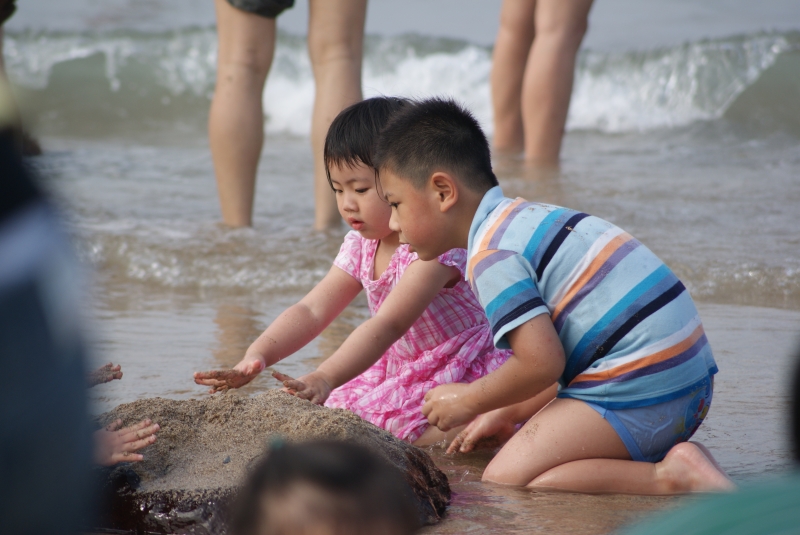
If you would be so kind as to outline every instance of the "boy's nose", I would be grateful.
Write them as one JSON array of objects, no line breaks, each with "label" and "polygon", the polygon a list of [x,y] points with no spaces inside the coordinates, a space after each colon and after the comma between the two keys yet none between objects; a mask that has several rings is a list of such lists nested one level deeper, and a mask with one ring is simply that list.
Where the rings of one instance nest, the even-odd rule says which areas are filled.
[{"label": "boy's nose", "polygon": [[389,224],[389,228],[394,232],[401,232],[401,228],[396,214],[396,210],[392,208]]}]

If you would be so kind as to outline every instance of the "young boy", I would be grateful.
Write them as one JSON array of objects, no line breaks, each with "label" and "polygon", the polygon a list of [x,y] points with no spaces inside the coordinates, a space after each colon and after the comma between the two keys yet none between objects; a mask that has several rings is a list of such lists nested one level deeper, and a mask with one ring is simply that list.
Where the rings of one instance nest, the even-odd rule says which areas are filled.
[{"label": "young boy", "polygon": [[[375,156],[382,194],[394,209],[390,226],[426,261],[450,249],[468,247],[467,276],[489,318],[496,346],[513,348],[513,356],[497,370],[474,383],[442,385],[428,392],[423,410],[430,423],[444,430],[472,422],[450,448],[467,452],[475,441],[527,421],[486,468],[483,479],[506,484],[582,492],[660,494],[731,489],[733,485],[703,446],[687,441],[707,414],[717,369],[696,309],[687,291],[665,264],[630,235],[604,220],[565,208],[505,198],[492,171],[488,142],[473,116],[451,100],[430,99],[411,105],[394,117],[382,133]],[[534,415],[536,396],[557,381],[561,385],[558,398]]]}]

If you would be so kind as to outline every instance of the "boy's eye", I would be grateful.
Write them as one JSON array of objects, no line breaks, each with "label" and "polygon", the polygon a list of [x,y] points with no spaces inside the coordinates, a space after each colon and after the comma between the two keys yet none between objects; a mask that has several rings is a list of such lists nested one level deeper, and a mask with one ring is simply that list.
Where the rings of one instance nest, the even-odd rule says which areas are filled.
[{"label": "boy's eye", "polygon": [[389,204],[391,208],[395,208],[396,209],[398,205],[398,203],[394,202],[390,202]]}]

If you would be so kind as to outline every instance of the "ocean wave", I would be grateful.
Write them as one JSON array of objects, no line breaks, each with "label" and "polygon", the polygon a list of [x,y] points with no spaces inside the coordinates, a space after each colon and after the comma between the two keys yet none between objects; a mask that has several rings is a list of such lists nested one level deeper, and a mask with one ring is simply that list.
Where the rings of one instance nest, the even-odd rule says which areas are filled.
[{"label": "ocean wave", "polygon": [[[800,32],[766,33],[700,41],[656,50],[609,54],[585,49],[579,59],[567,129],[597,130],[610,133],[680,127],[698,121],[710,121],[725,117],[744,122],[764,122],[800,132],[800,107],[796,85],[800,75]],[[217,50],[215,30],[196,28],[164,33],[11,33],[6,36],[5,53],[11,78],[20,89],[41,128],[68,132],[79,124],[96,123],[100,131],[112,124],[191,123],[204,119],[213,90]],[[491,49],[456,40],[407,35],[396,37],[369,36],[365,52],[363,80],[365,96],[385,94],[419,97],[447,94],[463,102],[473,110],[490,135],[492,128],[489,81]],[[281,33],[264,97],[267,132],[308,136],[315,87],[304,38]]]}]

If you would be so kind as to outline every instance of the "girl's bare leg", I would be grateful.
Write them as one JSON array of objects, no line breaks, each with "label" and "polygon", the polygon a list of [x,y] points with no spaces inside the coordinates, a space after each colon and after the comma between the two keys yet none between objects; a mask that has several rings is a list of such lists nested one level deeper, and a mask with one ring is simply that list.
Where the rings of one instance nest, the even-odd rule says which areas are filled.
[{"label": "girl's bare leg", "polygon": [[534,39],[534,15],[536,0],[504,0],[500,14],[500,24],[494,47],[490,79],[494,122],[493,149],[500,153],[520,153],[524,148],[524,138],[521,105],[523,78],[530,49]]},{"label": "girl's bare leg", "polygon": [[416,446],[422,447],[441,444],[445,446],[449,445],[455,438],[466,426],[460,426],[446,432],[439,430],[436,426],[429,425],[425,432],[415,441],[412,443]]},{"label": "girl's bare leg", "polygon": [[270,19],[234,8],[224,0],[215,0],[219,46],[216,85],[209,116],[209,138],[224,224],[236,227],[251,226],[256,173],[264,140],[262,98],[264,86],[274,54],[276,31],[275,19]]},{"label": "girl's bare leg", "polygon": [[341,222],[335,200],[325,174],[323,156],[324,141],[329,126],[337,114],[348,106],[362,100],[361,78],[364,26],[366,14],[366,0],[310,0],[308,47],[316,86],[311,133],[311,139],[314,158],[315,228],[323,229],[336,226]]},{"label": "girl's bare leg", "polygon": [[525,156],[528,161],[542,165],[558,165],[561,145],[573,84],[576,55],[588,26],[588,15],[593,0],[537,0],[535,18],[535,38],[528,58],[523,81],[521,106],[525,136]]},{"label": "girl's bare leg", "polygon": [[610,424],[593,409],[581,401],[566,399],[556,399],[525,424],[488,465],[483,476],[484,480],[534,488],[589,493],[620,493],[650,495],[662,495],[695,492],[731,490],[733,485],[701,448],[692,443],[683,443],[674,447],[663,461],[654,463],[632,461],[623,443]]}]

